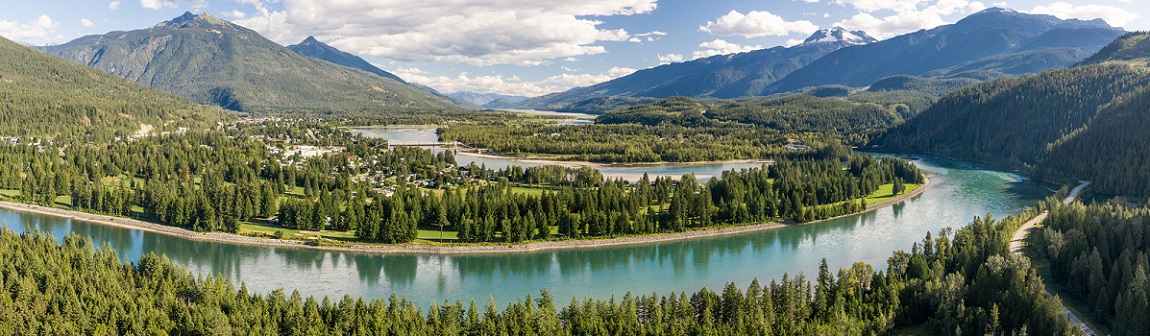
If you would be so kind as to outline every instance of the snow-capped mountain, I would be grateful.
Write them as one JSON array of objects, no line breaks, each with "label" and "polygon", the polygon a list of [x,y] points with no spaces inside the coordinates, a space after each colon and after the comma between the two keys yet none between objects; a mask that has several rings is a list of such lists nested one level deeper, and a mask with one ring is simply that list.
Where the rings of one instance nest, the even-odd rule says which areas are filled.
[{"label": "snow-capped mountain", "polygon": [[849,31],[840,27],[833,27],[835,28],[818,30],[802,43],[806,44],[840,42],[849,45],[862,45],[877,42],[877,39],[862,31]]}]

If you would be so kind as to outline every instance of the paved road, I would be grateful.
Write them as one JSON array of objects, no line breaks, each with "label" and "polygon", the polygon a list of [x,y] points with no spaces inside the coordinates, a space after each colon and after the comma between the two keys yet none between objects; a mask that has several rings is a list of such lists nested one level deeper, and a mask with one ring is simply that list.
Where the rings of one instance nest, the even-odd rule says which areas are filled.
[{"label": "paved road", "polygon": [[[1043,221],[1047,217],[1048,213],[1044,212],[1026,223],[1016,231],[1010,243],[1010,251],[1014,254],[1021,254],[1025,238],[1034,227]],[[1063,304],[1062,309],[1070,321],[1074,324],[1080,327],[1084,334],[1093,336],[1098,335],[1064,305]],[[1069,204],[1075,200],[1083,189],[1091,183],[1081,180],[1079,185],[1075,187],[1063,201],[1063,204]],[[1045,291],[1047,295],[1053,297],[1049,291]]]}]

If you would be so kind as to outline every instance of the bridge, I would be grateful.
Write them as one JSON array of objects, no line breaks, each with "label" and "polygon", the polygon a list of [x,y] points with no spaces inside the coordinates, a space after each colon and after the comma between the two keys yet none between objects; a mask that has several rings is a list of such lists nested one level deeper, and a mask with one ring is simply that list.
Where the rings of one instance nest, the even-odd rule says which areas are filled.
[{"label": "bridge", "polygon": [[473,147],[471,147],[463,143],[458,141],[444,142],[432,142],[410,141],[389,141],[388,144],[389,147],[434,147],[457,148],[465,148],[469,149]]}]

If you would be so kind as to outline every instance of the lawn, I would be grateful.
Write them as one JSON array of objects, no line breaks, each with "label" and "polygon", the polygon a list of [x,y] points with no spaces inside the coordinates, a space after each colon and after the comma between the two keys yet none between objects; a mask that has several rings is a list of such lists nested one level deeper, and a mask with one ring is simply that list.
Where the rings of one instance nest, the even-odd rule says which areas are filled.
[{"label": "lawn", "polygon": [[510,187],[510,192],[514,194],[523,194],[531,196],[535,196],[537,197],[542,195],[545,189],[539,188],[517,187]]},{"label": "lawn", "polygon": [[[893,184],[884,184],[866,198],[866,202],[867,206],[892,200],[898,197],[892,193]],[[905,184],[906,188],[903,194],[905,195],[914,191],[922,185],[920,184],[909,184]]]},{"label": "lawn", "polygon": [[444,230],[442,233],[443,241],[440,240],[440,231],[435,229],[419,229],[419,231],[416,242],[424,242],[428,243],[441,242],[456,242],[458,239],[458,232],[453,230]]},{"label": "lawn", "polygon": [[4,189],[6,190],[0,190],[0,196],[3,196],[7,198],[14,198],[19,197],[21,193],[20,190],[10,190]]},{"label": "lawn", "polygon": [[[348,242],[364,242],[360,238],[356,237],[353,231],[339,231],[329,230],[317,231],[301,230],[275,226],[247,222],[240,225],[240,234],[249,233],[257,233],[275,236],[274,235],[276,231],[282,231],[284,239],[301,239],[305,240],[317,237],[332,240]],[[433,243],[440,242],[440,231],[435,229],[419,229],[416,242],[429,243]],[[443,242],[454,242],[458,240],[458,233],[453,230],[445,230],[442,232],[443,238]]]},{"label": "lawn", "polygon": [[284,239],[308,239],[314,237],[318,237],[342,241],[357,240],[353,232],[347,231],[329,231],[331,230],[315,231],[301,230],[282,227],[258,224],[249,222],[245,222],[240,224],[240,233],[261,233],[269,235],[274,235],[276,231],[282,231]]}]

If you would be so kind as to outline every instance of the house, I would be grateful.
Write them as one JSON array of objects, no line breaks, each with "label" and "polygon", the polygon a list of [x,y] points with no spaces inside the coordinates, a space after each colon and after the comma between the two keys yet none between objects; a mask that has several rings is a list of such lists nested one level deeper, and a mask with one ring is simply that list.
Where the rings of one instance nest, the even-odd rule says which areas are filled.
[{"label": "house", "polygon": [[785,147],[788,150],[810,150],[811,148],[804,142],[806,141],[799,140],[798,141],[794,141],[787,144]]}]

